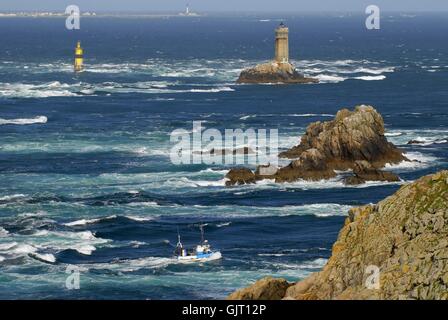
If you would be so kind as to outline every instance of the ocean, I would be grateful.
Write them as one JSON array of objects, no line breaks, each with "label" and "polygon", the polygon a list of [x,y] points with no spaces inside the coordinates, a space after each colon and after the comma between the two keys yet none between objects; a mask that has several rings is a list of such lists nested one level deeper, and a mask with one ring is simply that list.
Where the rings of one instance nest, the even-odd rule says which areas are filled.
[{"label": "ocean", "polygon": [[[81,30],[66,30],[64,18],[0,18],[0,248],[0,299],[218,299],[267,275],[295,281],[321,269],[331,254],[331,249],[350,207],[374,203],[392,194],[402,185],[424,175],[448,168],[448,20],[446,14],[429,13],[421,14],[382,13],[381,30],[366,30],[364,15],[342,14],[315,15],[271,14],[210,15],[199,17],[131,18],[98,17],[81,19]],[[228,129],[278,129],[280,151],[296,145],[310,122],[330,120],[343,107],[351,108],[360,104],[372,104],[384,117],[387,138],[405,151],[408,157],[420,161],[390,166],[403,180],[396,183],[371,182],[357,187],[344,186],[340,176],[328,181],[277,184],[267,181],[245,186],[225,187],[224,175],[231,166],[215,164],[174,165],[170,160],[170,133],[177,129],[192,130],[192,121],[202,121],[205,128]],[[318,85],[236,85],[235,81],[242,69],[273,58],[274,28],[282,21],[289,25],[291,59],[302,72],[322,80]],[[178,229],[185,244],[192,246],[200,240],[198,224],[205,224],[206,239],[223,254],[223,260],[200,264],[179,264],[172,256]],[[85,73],[72,73],[74,48],[77,40],[81,41],[85,54]],[[69,290],[66,285],[69,269],[74,267],[79,271],[79,289]],[[419,140],[419,144],[407,145],[409,140]]]}]

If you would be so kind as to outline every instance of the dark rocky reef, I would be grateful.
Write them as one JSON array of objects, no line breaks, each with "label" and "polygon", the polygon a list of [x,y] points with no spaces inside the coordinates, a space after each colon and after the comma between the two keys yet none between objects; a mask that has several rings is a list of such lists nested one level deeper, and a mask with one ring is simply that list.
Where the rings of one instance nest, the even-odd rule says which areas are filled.
[{"label": "dark rocky reef", "polygon": [[[382,299],[386,300],[397,299],[413,300],[436,299],[448,300],[448,171],[441,172],[423,177],[416,181],[401,187],[396,193],[376,204],[351,209],[337,240],[333,245],[332,254],[322,271],[312,274],[307,278],[292,285],[281,279],[267,278],[260,280],[250,287],[240,290],[229,296],[230,299],[275,299],[284,292],[282,299],[315,300],[348,299]],[[379,271],[378,276],[372,283],[372,267]]]},{"label": "dark rocky reef", "polygon": [[277,84],[295,84],[318,83],[319,81],[313,78],[308,78],[301,74],[289,63],[283,63],[271,62],[269,63],[261,64],[251,68],[243,70],[238,78],[237,83],[258,84],[266,84],[270,83]]},{"label": "dark rocky reef", "polygon": [[300,144],[280,154],[280,157],[292,159],[290,164],[277,170],[273,174],[264,175],[259,173],[257,169],[254,173],[247,168],[244,172],[244,177],[237,176],[244,171],[232,169],[227,175],[227,185],[241,184],[248,175],[252,174],[251,183],[264,179],[273,179],[277,182],[292,182],[300,179],[314,181],[332,178],[336,176],[336,170],[353,170],[353,175],[344,179],[345,183],[352,185],[363,183],[367,181],[398,181],[399,177],[393,173],[380,170],[387,164],[396,164],[403,161],[409,161],[400,150],[386,139],[383,118],[372,106],[356,106],[354,112],[344,108],[338,112],[334,120],[325,122],[314,122],[307,127],[306,132],[301,138]]}]

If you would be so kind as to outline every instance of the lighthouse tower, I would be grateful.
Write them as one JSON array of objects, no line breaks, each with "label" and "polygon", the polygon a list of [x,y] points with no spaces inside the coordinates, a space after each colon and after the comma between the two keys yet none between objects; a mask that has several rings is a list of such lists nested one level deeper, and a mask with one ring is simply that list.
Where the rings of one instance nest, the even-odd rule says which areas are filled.
[{"label": "lighthouse tower", "polygon": [[77,43],[77,47],[75,48],[75,52],[74,71],[76,72],[81,72],[83,69],[83,50],[81,46],[81,42],[79,41]]},{"label": "lighthouse tower", "polygon": [[275,61],[279,63],[288,63],[289,61],[289,30],[287,26],[282,22],[276,30],[275,51]]}]

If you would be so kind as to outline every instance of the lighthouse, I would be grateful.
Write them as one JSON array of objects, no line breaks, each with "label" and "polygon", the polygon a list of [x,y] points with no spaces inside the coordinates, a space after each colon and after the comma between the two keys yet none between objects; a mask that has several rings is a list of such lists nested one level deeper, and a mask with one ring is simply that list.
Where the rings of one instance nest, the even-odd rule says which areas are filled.
[{"label": "lighthouse", "polygon": [[79,40],[75,49],[75,53],[74,70],[76,72],[81,72],[83,69],[83,50],[81,46],[81,42]]},{"label": "lighthouse", "polygon": [[287,26],[282,22],[278,27],[275,32],[276,36],[275,43],[275,61],[279,63],[289,63],[289,30]]}]

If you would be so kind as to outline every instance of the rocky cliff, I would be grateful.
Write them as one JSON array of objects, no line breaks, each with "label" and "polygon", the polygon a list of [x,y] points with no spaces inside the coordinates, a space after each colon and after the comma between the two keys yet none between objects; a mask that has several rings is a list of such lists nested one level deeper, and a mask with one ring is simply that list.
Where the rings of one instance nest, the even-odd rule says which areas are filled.
[{"label": "rocky cliff", "polygon": [[[233,299],[250,299],[256,297],[275,297],[281,295],[286,299],[448,299],[448,171],[441,172],[423,177],[413,183],[401,187],[396,193],[374,205],[367,205],[362,207],[351,209],[337,240],[333,246],[332,254],[322,271],[311,275],[303,281],[286,286],[284,281],[268,278],[258,282],[248,288],[236,292],[228,298]],[[275,295],[270,291],[275,287]],[[251,295],[256,291],[258,295]],[[271,283],[275,280],[277,285]]]},{"label": "rocky cliff", "polygon": [[[278,171],[270,175],[262,175],[247,169],[240,169],[237,173],[231,170],[227,176],[227,185],[241,184],[245,181],[253,182],[263,179],[273,179],[277,182],[291,182],[299,179],[310,180],[317,180],[328,179],[336,176],[335,170],[353,170],[353,175],[345,179],[346,184],[359,184],[369,180],[386,181],[399,181],[398,175],[380,170],[388,163],[393,164],[408,160],[399,149],[386,140],[383,117],[371,106],[356,106],[354,112],[344,108],[338,112],[333,121],[311,123],[307,128],[298,145],[280,154],[280,157],[293,159],[289,165],[278,169]],[[240,178],[238,173],[244,174],[245,178]],[[252,175],[251,179],[247,178]]]},{"label": "rocky cliff", "polygon": [[319,80],[312,78],[308,78],[301,74],[294,68],[292,64],[288,63],[279,63],[275,61],[271,62],[258,65],[252,68],[246,69],[242,71],[236,83],[261,83],[259,84],[268,83],[296,84],[303,83],[317,83]]}]

